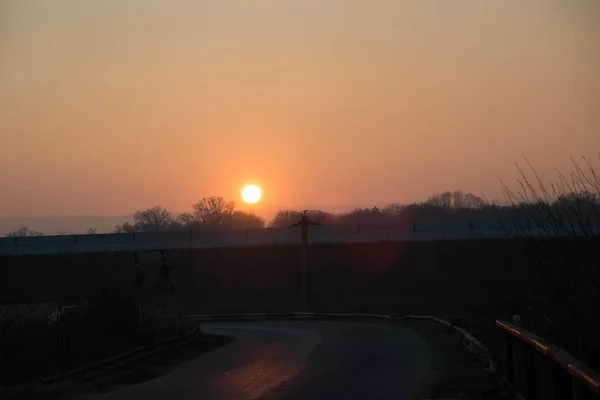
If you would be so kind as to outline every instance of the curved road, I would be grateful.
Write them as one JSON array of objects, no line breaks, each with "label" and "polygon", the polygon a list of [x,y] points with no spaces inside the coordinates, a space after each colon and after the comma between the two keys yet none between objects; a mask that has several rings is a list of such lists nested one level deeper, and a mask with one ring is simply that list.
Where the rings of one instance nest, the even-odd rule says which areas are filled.
[{"label": "curved road", "polygon": [[413,331],[393,324],[327,321],[204,323],[203,332],[233,336],[235,341],[177,367],[167,374],[153,380],[99,395],[84,397],[87,399],[106,400],[126,399],[130,400],[177,399],[336,399],[411,399],[430,373],[431,357],[426,343]]}]

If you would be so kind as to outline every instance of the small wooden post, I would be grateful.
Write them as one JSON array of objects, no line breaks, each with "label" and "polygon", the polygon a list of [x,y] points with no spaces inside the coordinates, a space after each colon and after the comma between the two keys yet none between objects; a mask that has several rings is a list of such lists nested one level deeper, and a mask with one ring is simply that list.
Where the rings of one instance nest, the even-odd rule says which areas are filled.
[{"label": "small wooden post", "polygon": [[526,383],[525,394],[527,399],[537,399],[536,395],[537,393],[537,384],[536,363],[535,365],[536,357],[537,352],[529,345],[523,342],[523,351],[524,363],[523,367],[524,375]]},{"label": "small wooden post", "polygon": [[144,332],[144,320],[143,309],[142,294],[142,290],[141,285],[143,281],[143,276],[142,276],[139,264],[139,253],[135,251],[134,255],[135,275],[135,283],[137,288],[138,300],[138,327],[140,335]]},{"label": "small wooden post", "polygon": [[[524,343],[519,340],[514,340],[512,343],[512,355],[513,379],[512,384],[517,393],[522,396],[526,395],[527,389],[527,380],[525,374],[525,370]],[[513,324],[522,328],[522,319],[520,315],[516,314],[513,317]]]},{"label": "small wooden post", "polygon": [[513,324],[519,327],[522,327],[522,317],[518,314],[514,314],[513,317]]},{"label": "small wooden post", "polygon": [[535,361],[536,389],[537,399],[552,400],[559,400],[554,397],[553,383],[553,360],[541,353],[536,352]]},{"label": "small wooden post", "polygon": [[506,367],[506,372],[509,383],[512,385],[514,381],[513,353],[512,347],[513,343],[513,339],[511,335],[507,333],[504,334],[505,340],[505,354],[504,352]]},{"label": "small wooden post", "polygon": [[168,266],[166,260],[166,251],[163,249],[159,249],[161,257],[163,273],[165,274],[165,283],[167,284],[171,302],[174,332],[177,333],[178,331],[178,320],[176,311],[175,298],[173,292],[174,288],[172,284],[173,282],[173,274],[172,267]]}]

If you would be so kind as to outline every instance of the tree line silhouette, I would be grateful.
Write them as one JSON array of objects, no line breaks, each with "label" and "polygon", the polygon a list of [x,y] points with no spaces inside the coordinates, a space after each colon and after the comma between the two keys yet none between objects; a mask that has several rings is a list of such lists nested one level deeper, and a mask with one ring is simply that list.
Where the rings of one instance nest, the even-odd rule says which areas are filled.
[{"label": "tree line silhouette", "polygon": [[114,228],[116,233],[139,232],[149,232],[204,228],[223,229],[259,229],[265,227],[265,220],[254,214],[237,210],[234,201],[228,201],[219,196],[210,196],[202,199],[192,206],[192,212],[187,212],[177,215],[161,206],[157,206],[144,210],[137,210],[133,216],[133,223],[127,222]]},{"label": "tree line silhouette", "polygon": [[[307,214],[312,221],[331,226],[350,225],[361,225],[394,229],[417,221],[434,221],[471,218],[493,218],[492,211],[499,207],[489,206],[481,197],[459,191],[433,195],[426,202],[409,205],[392,204],[386,207],[359,208],[346,213],[333,213],[321,210],[308,210]],[[218,196],[205,197],[192,206],[193,211],[176,215],[160,206],[136,211],[133,217],[133,223],[125,223],[116,227],[115,231],[120,233],[161,231],[185,229],[259,229],[267,226],[265,220],[255,214],[236,210],[235,203]],[[268,223],[269,227],[278,228],[289,227],[301,220],[302,210],[284,209],[276,212],[274,218]]]},{"label": "tree line silhouette", "polygon": [[[329,226],[357,226],[374,228],[411,230],[414,224],[430,222],[440,223],[467,222],[485,222],[519,229],[568,230],[586,235],[597,231],[600,226],[600,179],[590,159],[583,158],[583,162],[573,161],[574,168],[568,176],[558,173],[558,179],[550,184],[544,183],[530,164],[529,173],[517,164],[520,178],[517,182],[519,189],[515,191],[503,185],[504,203],[489,201],[484,197],[458,190],[439,193],[432,195],[424,201],[407,204],[392,203],[384,207],[357,208],[346,213],[333,213],[322,210],[307,210],[309,220]],[[278,228],[289,227],[301,219],[302,210],[286,209],[279,210],[268,224],[264,219],[251,212],[237,211],[235,202],[226,200],[218,195],[204,198],[192,205],[192,211],[178,214],[172,212],[161,206],[135,211],[132,222],[125,222],[114,229],[114,233],[151,232],[196,229],[258,229],[268,227]],[[6,235],[10,237],[25,236],[42,236],[42,233],[24,226]],[[95,229],[89,229],[88,234],[96,233]]]},{"label": "tree line silhouette", "polygon": [[[329,226],[360,226],[387,229],[412,229],[412,224],[427,222],[445,223],[472,221],[485,221],[507,225],[537,226],[546,224],[549,216],[562,222],[557,228],[568,228],[566,222],[577,223],[580,227],[597,226],[600,221],[600,196],[589,191],[564,193],[551,199],[529,201],[520,201],[514,196],[504,205],[488,202],[482,197],[460,191],[450,191],[430,196],[426,201],[405,205],[394,203],[385,207],[357,208],[347,213],[333,213],[321,210],[307,210],[309,220]],[[264,220],[255,214],[236,210],[235,203],[216,196],[204,198],[192,206],[193,211],[176,215],[160,206],[136,211],[133,217],[133,223],[127,222],[115,228],[115,232],[147,232],[189,229],[259,229],[267,226]],[[268,225],[274,228],[290,227],[301,219],[302,210],[284,209],[278,211]]]},{"label": "tree line silhouette", "polygon": [[[470,222],[487,222],[501,226],[538,227],[554,223],[556,229],[576,226],[582,229],[600,226],[600,195],[591,191],[566,191],[553,197],[546,193],[545,198],[539,197],[525,198],[520,192],[514,193],[507,190],[507,202],[503,204],[488,201],[482,197],[461,191],[448,191],[430,196],[426,201],[406,205],[394,203],[384,207],[357,208],[349,212],[341,213],[333,213],[321,210],[307,210],[309,220],[329,226],[359,226],[369,228],[412,230],[413,224],[431,222],[439,223]],[[176,214],[161,206],[135,211],[132,221],[115,226],[114,233],[153,232],[198,229],[259,229],[267,227],[278,228],[290,227],[301,219],[302,210],[286,209],[279,210],[268,224],[264,219],[253,213],[237,210],[235,202],[226,200],[218,195],[204,198],[192,205],[192,211]],[[6,235],[10,237],[31,236],[42,236],[43,233],[24,226]],[[88,230],[86,234],[93,234],[97,232],[93,228]]]}]

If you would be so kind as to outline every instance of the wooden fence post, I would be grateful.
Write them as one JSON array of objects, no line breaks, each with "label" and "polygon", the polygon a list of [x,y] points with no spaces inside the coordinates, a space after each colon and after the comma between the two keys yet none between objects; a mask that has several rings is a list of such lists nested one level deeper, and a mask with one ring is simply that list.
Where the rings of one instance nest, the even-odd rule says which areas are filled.
[{"label": "wooden fence post", "polygon": [[[512,384],[515,391],[520,395],[526,397],[527,393],[527,380],[525,368],[525,343],[519,340],[514,340],[511,347],[512,351],[511,360],[513,373],[512,374]],[[523,322],[521,316],[516,313],[513,317],[513,324],[519,327],[523,327]]]},{"label": "wooden fence post", "polygon": [[536,393],[537,399],[552,400],[559,400],[554,397],[553,383],[553,361],[547,356],[538,352],[535,356]]},{"label": "wooden fence post", "polygon": [[514,381],[513,353],[512,347],[513,345],[513,337],[509,334],[505,332],[505,354],[504,352],[506,367],[506,373],[508,380],[508,382],[512,385]]}]

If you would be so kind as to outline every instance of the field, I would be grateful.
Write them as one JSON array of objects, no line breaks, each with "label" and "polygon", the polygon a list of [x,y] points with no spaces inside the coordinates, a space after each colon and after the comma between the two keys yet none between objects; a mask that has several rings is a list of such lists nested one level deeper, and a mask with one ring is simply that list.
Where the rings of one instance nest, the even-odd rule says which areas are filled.
[{"label": "field", "polygon": [[[311,245],[308,252],[308,301],[310,311],[425,313],[462,316],[467,315],[499,316],[509,312],[509,302],[516,302],[536,284],[535,263],[527,249],[525,241],[520,239],[489,239],[450,241]],[[167,263],[176,270],[178,285],[174,300],[180,313],[279,312],[300,311],[302,307],[301,284],[301,246],[262,246],[257,247],[174,250],[169,252]],[[34,256],[5,256],[0,258],[0,304],[45,303],[62,303],[84,301],[104,291],[116,292],[128,296],[137,296],[133,255],[127,252]],[[146,296],[162,296],[157,287],[159,260],[141,264],[145,279],[141,289]],[[542,241],[549,267],[560,262],[557,243],[566,239],[549,239]]]}]

